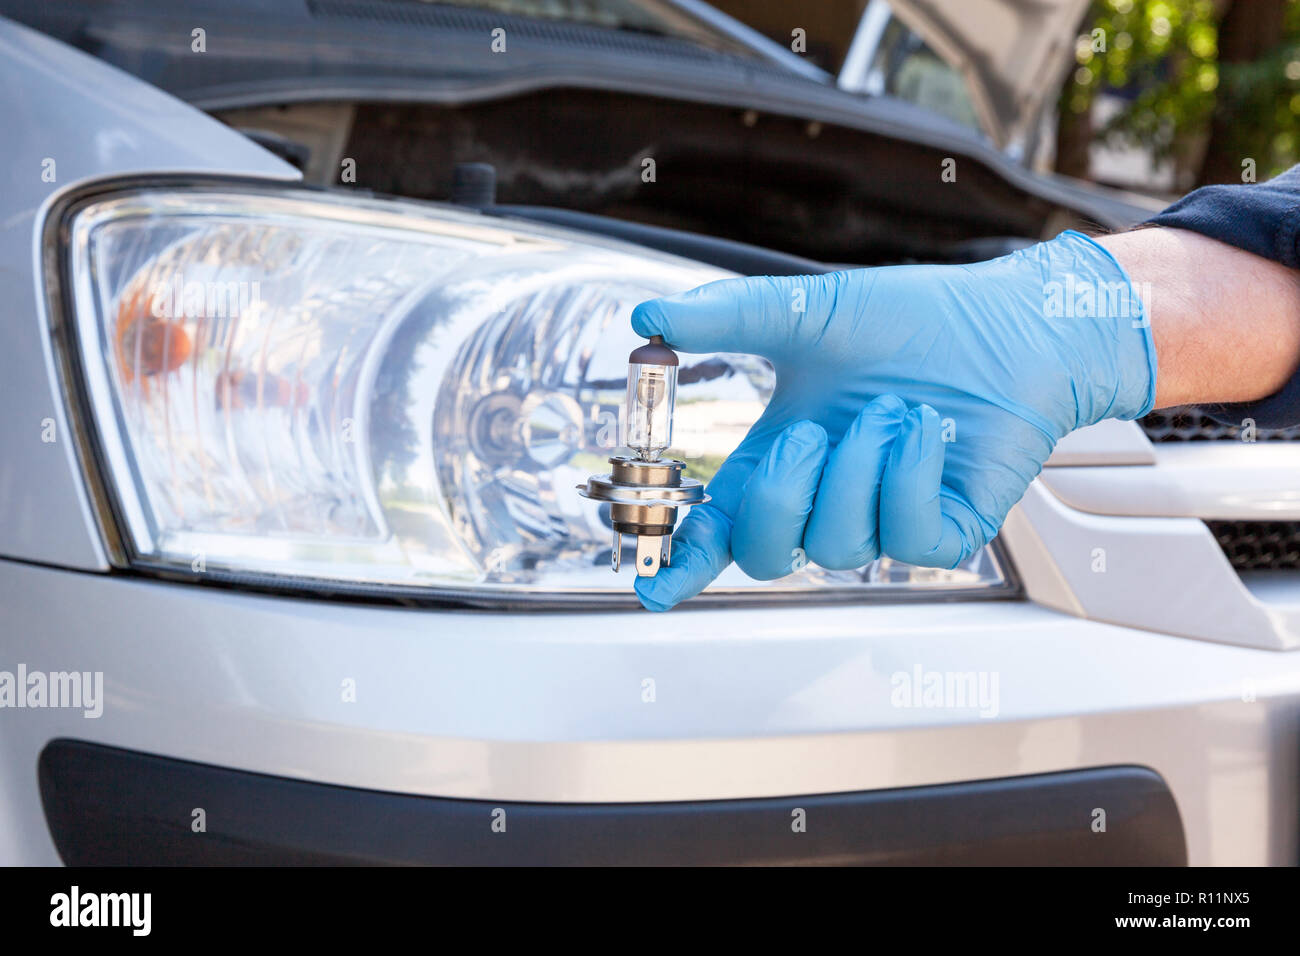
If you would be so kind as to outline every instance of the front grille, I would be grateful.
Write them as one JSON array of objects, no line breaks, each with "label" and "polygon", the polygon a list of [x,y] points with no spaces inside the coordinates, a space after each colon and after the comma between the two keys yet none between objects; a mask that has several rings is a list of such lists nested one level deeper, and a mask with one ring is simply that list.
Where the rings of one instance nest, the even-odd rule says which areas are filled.
[{"label": "front grille", "polygon": [[[1205,522],[1233,567],[1239,571],[1300,569],[1300,521],[1235,521],[1216,520]],[[1243,424],[1225,426],[1194,405],[1156,411],[1144,417],[1139,423],[1151,442],[1239,441],[1243,440]],[[1277,441],[1300,440],[1300,426],[1276,429],[1254,429],[1254,441]]]},{"label": "front grille", "polygon": [[1205,522],[1234,568],[1240,571],[1267,570],[1300,570],[1300,521],[1229,521],[1215,520]]},{"label": "front grille", "polygon": [[[1185,406],[1152,412],[1140,420],[1140,425],[1152,442],[1171,442],[1225,440],[1240,440],[1242,435],[1242,425],[1224,425],[1205,414],[1202,410],[1194,406]],[[1256,429],[1254,437],[1256,441],[1300,440],[1300,426],[1279,429]]]}]

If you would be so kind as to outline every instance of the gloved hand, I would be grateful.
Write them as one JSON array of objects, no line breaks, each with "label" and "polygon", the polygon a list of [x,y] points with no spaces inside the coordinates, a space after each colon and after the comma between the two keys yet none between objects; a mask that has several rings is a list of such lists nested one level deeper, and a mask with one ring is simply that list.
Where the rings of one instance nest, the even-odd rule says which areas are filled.
[{"label": "gloved hand", "polygon": [[1080,233],[1072,231],[1007,256],[976,265],[915,265],[862,269],[815,276],[730,279],[638,305],[630,319],[638,335],[660,335],[679,352],[753,352],[773,362],[777,385],[766,410],[709,484],[711,503],[691,509],[674,536],[672,565],[634,584],[644,607],[663,611],[703,590],[733,559],[754,579],[773,579],[789,573],[801,547],[809,560],[829,569],[857,568],[882,554],[916,565],[952,568],[991,540],[1063,435],[1106,418],[1136,419],[1150,411],[1155,397],[1156,351],[1140,300],[1123,269],[1105,249]]}]

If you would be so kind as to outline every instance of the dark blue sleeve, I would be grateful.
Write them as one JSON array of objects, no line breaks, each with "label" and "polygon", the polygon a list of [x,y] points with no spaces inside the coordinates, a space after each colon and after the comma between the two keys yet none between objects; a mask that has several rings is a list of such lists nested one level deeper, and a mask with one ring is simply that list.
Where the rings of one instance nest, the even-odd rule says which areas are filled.
[{"label": "dark blue sleeve", "polygon": [[[1164,226],[1194,231],[1295,269],[1300,267],[1300,164],[1265,183],[1207,186],[1193,191],[1148,221],[1148,225]],[[1226,424],[1240,425],[1244,418],[1253,418],[1258,428],[1279,428],[1300,425],[1300,375],[1299,371],[1280,391],[1258,402],[1201,406],[1205,413]]]}]

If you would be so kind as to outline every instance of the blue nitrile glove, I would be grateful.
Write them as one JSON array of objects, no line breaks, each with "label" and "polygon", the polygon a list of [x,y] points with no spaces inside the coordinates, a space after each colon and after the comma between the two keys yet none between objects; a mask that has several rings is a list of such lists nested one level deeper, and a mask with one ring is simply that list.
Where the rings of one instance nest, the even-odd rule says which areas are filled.
[{"label": "blue nitrile glove", "polygon": [[634,584],[643,605],[662,611],[700,592],[734,559],[752,578],[771,579],[786,575],[799,554],[828,569],[857,568],[881,555],[923,566],[952,568],[991,540],[1063,435],[1106,418],[1136,419],[1153,408],[1155,391],[1155,347],[1140,301],[1123,269],[1103,247],[1071,230],[1052,240],[982,264],[892,266],[809,276],[725,280],[637,306],[630,321],[640,336],[658,334],[680,352],[745,352],[765,356],[776,369],[776,388],[768,407],[709,485],[712,503],[691,509],[674,537],[672,566]]}]

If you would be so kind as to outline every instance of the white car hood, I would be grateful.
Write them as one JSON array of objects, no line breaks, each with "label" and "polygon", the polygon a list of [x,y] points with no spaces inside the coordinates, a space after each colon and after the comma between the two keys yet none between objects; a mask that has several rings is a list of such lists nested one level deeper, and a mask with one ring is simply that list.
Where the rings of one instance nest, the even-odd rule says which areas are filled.
[{"label": "white car hood", "polygon": [[1056,96],[1062,77],[1072,61],[1075,39],[1089,0],[889,0],[896,16],[965,76],[984,128],[1001,148],[1021,139],[1039,116],[1047,98]]}]

